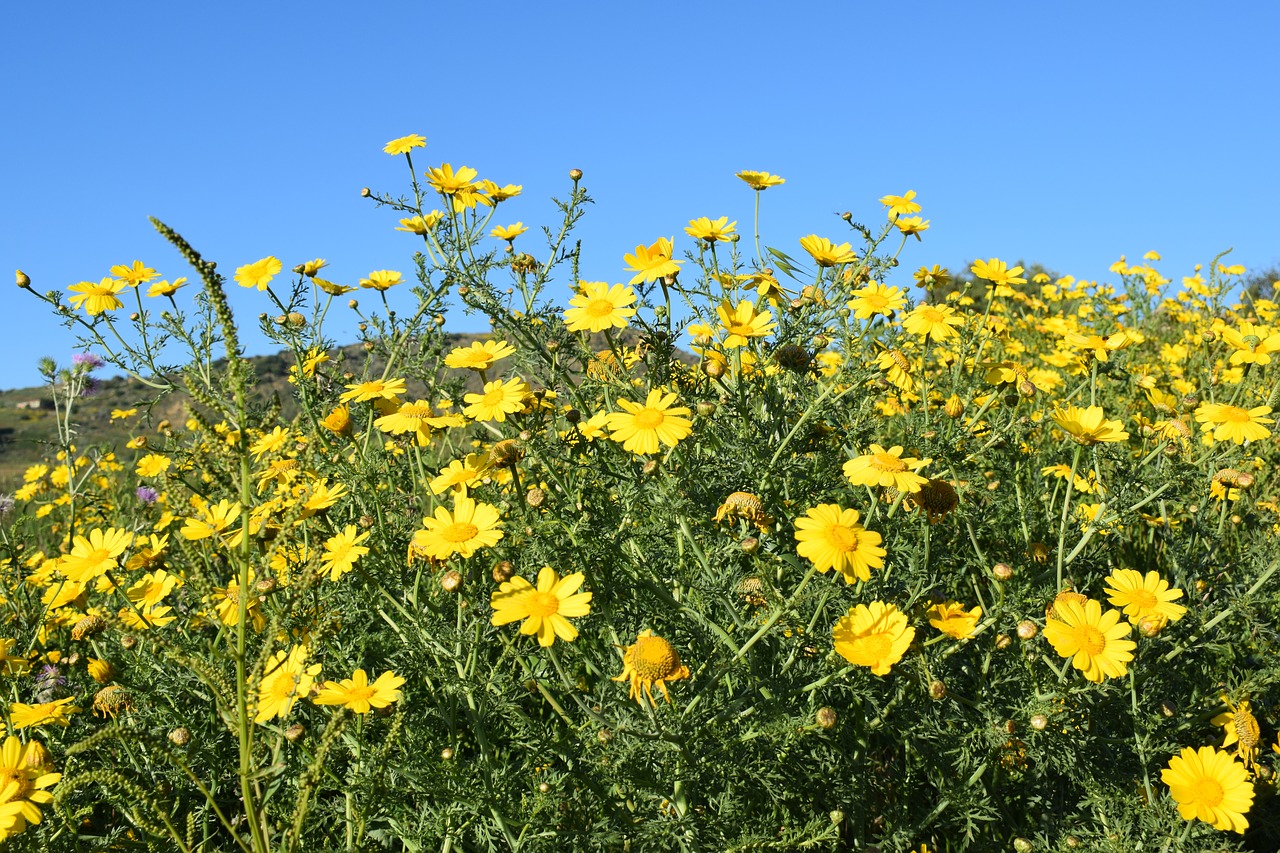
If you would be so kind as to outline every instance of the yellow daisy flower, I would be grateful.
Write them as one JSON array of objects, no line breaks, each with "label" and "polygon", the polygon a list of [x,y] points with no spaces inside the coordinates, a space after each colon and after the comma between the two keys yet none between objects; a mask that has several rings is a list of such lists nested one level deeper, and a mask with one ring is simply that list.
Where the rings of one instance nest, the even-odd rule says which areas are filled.
[{"label": "yellow daisy flower", "polygon": [[889,673],[892,665],[899,662],[915,637],[915,629],[908,625],[907,617],[893,605],[874,600],[870,605],[859,604],[849,610],[847,615],[838,620],[833,629],[834,646],[836,651],[852,664],[869,667],[874,675],[883,676]]},{"label": "yellow daisy flower", "polygon": [[491,622],[496,627],[521,620],[520,634],[536,635],[541,646],[550,647],[556,638],[572,642],[578,635],[578,631],[567,619],[585,616],[589,613],[592,592],[577,593],[584,580],[584,574],[576,573],[560,578],[552,567],[544,567],[540,570],[536,588],[523,578],[517,576],[501,584],[500,588],[491,594],[491,605],[494,611]]},{"label": "yellow daisy flower", "polygon": [[857,580],[870,580],[870,568],[883,568],[886,552],[880,545],[882,538],[879,533],[867,530],[859,524],[859,513],[853,509],[845,509],[836,504],[819,504],[795,521],[795,538],[798,542],[797,553],[812,562],[817,571],[824,573],[834,568],[850,585]]},{"label": "yellow daisy flower", "polygon": [[626,647],[623,660],[624,668],[621,674],[612,678],[613,681],[630,682],[629,696],[644,708],[646,696],[651,707],[657,707],[652,692],[652,688],[655,684],[669,703],[672,702],[665,682],[690,678],[690,670],[683,664],[679,655],[670,642],[646,629],[639,633],[635,643]]},{"label": "yellow daisy flower", "polygon": [[657,453],[661,443],[673,448],[692,432],[691,410],[683,406],[673,406],[677,401],[677,395],[673,393],[664,394],[656,389],[650,391],[643,404],[620,398],[615,402],[626,411],[611,413],[606,417],[606,424],[614,441],[622,443],[624,450],[641,455]]},{"label": "yellow daisy flower", "polygon": [[570,331],[587,331],[595,333],[614,328],[626,328],[629,317],[636,315],[636,308],[629,307],[636,301],[636,295],[630,286],[619,284],[611,286],[604,282],[593,282],[581,281],[579,285],[578,293],[568,301],[571,307],[565,310],[565,321]]}]

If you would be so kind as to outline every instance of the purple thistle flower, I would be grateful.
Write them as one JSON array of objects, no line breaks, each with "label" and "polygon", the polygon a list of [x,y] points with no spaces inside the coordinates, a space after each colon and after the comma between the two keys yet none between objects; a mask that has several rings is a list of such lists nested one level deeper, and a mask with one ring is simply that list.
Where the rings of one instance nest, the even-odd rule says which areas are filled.
[{"label": "purple thistle flower", "polygon": [[149,505],[153,504],[159,497],[157,491],[147,486],[139,486],[136,491],[136,495],[139,500]]},{"label": "purple thistle flower", "polygon": [[102,358],[95,354],[94,353],[75,353],[72,357],[72,364],[82,367],[86,370],[90,371],[98,369],[104,366],[105,362]]},{"label": "purple thistle flower", "polygon": [[99,389],[100,383],[96,378],[90,377],[86,379],[80,393],[80,397],[91,397],[95,395]]}]

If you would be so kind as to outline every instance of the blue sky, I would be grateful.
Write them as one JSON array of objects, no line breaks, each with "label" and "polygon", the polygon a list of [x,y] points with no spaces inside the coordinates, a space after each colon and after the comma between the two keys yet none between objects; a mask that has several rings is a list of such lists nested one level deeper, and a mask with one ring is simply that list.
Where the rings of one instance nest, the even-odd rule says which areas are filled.
[{"label": "blue sky", "polygon": [[[933,227],[903,252],[902,280],[921,264],[954,265],[974,256],[1033,260],[1078,277],[1107,280],[1114,259],[1161,251],[1160,270],[1175,280],[1230,246],[1230,260],[1257,269],[1280,261],[1280,173],[1274,153],[1280,136],[1273,51],[1280,15],[1277,4],[1129,3],[793,3],[785,14],[776,3],[379,3],[116,3],[10,4],[3,13],[6,47],[0,95],[0,267],[24,269],[40,291],[107,276],[110,265],[141,259],[169,278],[190,273],[146,221],[151,214],[169,222],[226,271],[271,253],[290,265],[319,256],[330,260],[329,278],[352,284],[375,268],[409,271],[414,238],[394,231],[394,217],[358,197],[362,186],[399,193],[406,187],[404,163],[381,152],[386,140],[415,132],[428,138],[417,165],[471,165],[484,177],[525,187],[494,221],[553,224],[552,195],[567,192],[567,170],[580,167],[596,204],[581,229],[587,278],[625,281],[622,254],[666,234],[689,249],[683,228],[692,217],[727,215],[749,233],[753,193],[732,175],[740,169],[766,170],[788,180],[764,196],[763,240],[792,254],[807,233],[845,239],[843,209],[865,222],[882,221],[878,197],[914,188]],[[68,359],[75,339],[34,298],[0,282],[0,388],[38,384],[37,357]],[[265,294],[235,288],[233,306],[250,328],[266,305]],[[448,328],[476,331],[476,320],[458,314]],[[250,353],[269,350],[255,331],[244,336]],[[339,340],[354,340],[353,324],[330,324]],[[531,231],[523,248],[545,252]]]}]

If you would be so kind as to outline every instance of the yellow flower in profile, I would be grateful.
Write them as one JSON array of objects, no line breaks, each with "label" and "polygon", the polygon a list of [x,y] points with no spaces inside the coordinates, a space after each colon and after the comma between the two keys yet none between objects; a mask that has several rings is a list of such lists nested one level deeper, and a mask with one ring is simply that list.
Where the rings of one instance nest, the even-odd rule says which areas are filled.
[{"label": "yellow flower in profile", "polygon": [[395,228],[394,230],[421,235],[426,235],[434,229],[444,217],[444,213],[434,209],[429,214],[419,215],[399,220],[400,226]]},{"label": "yellow flower in profile", "polygon": [[485,503],[479,503],[461,493],[455,498],[453,513],[443,507],[437,507],[433,517],[423,518],[423,527],[413,534],[411,551],[438,560],[444,560],[456,554],[464,558],[470,558],[479,548],[495,546],[503,536],[499,512],[495,507]]},{"label": "yellow flower in profile", "polygon": [[491,232],[491,236],[504,240],[510,243],[519,236],[528,231],[528,228],[521,222],[517,222],[509,226],[496,226]]},{"label": "yellow flower in profile", "polygon": [[354,426],[348,406],[344,404],[336,407],[320,420],[320,425],[338,435],[348,436],[352,434]]},{"label": "yellow flower in profile", "polygon": [[712,220],[706,216],[690,221],[688,226],[684,229],[686,234],[695,239],[705,241],[709,244],[713,244],[718,241],[728,242],[735,236],[736,221],[730,223],[727,216]]},{"label": "yellow flower in profile", "polygon": [[1168,767],[1161,771],[1161,779],[1168,786],[1182,818],[1187,821],[1198,819],[1212,825],[1215,829],[1243,834],[1249,825],[1245,815],[1252,807],[1255,795],[1253,785],[1244,766],[1233,759],[1229,753],[1205,745],[1197,750],[1186,746],[1178,756],[1171,758]]},{"label": "yellow flower in profile", "polygon": [[483,393],[467,393],[463,399],[468,404],[463,410],[464,415],[477,421],[491,421],[504,422],[507,415],[523,410],[525,406],[525,398],[530,388],[518,377],[507,381],[497,380],[484,384]]},{"label": "yellow flower in profile", "polygon": [[340,402],[364,402],[381,399],[392,400],[406,392],[406,380],[399,378],[381,379],[345,385],[348,390],[339,396]]},{"label": "yellow flower in profile", "polygon": [[913,200],[916,196],[915,190],[908,190],[903,196],[887,195],[879,199],[880,203],[888,209],[887,213],[889,220],[894,220],[903,215],[917,213],[922,210],[921,205]]},{"label": "yellow flower in profile", "polygon": [[827,239],[813,234],[800,239],[800,244],[813,258],[820,267],[830,267],[854,262],[859,259],[849,243],[843,243],[837,246]]},{"label": "yellow flower in profile", "polygon": [[596,333],[613,328],[626,328],[629,317],[636,315],[636,308],[630,307],[636,300],[636,295],[630,286],[619,284],[611,286],[605,282],[593,282],[581,281],[576,295],[569,300],[570,307],[565,312],[565,321],[569,331],[587,331]]},{"label": "yellow flower in profile", "polygon": [[902,319],[903,327],[908,333],[929,338],[937,342],[959,337],[955,327],[964,325],[965,319],[951,307],[925,303],[917,306]]},{"label": "yellow flower in profile", "polygon": [[126,593],[128,600],[145,609],[154,608],[174,589],[183,585],[182,579],[161,569],[145,574],[129,587]]},{"label": "yellow flower in profile", "polygon": [[767,172],[745,170],[735,173],[735,176],[747,183],[753,190],[760,191],[785,183],[785,179]]},{"label": "yellow flower in profile", "polygon": [[901,492],[914,493],[920,491],[928,479],[914,472],[927,465],[928,461],[910,457],[902,459],[903,447],[895,446],[887,450],[879,445],[872,444],[868,453],[845,462],[842,471],[853,485],[891,487]]},{"label": "yellow flower in profile", "polygon": [[1083,604],[1076,600],[1064,599],[1061,593],[1053,604],[1053,615],[1047,617],[1044,635],[1059,655],[1065,658],[1073,658],[1073,664],[1089,681],[1100,682],[1106,677],[1121,677],[1127,673],[1126,663],[1132,660],[1136,643],[1126,638],[1131,630],[1130,624],[1120,622],[1120,611],[1113,609],[1103,613],[1099,602],[1087,598]]},{"label": "yellow flower in profile", "polygon": [[717,306],[717,315],[728,334],[722,343],[727,350],[746,346],[751,338],[766,337],[778,327],[769,311],[757,311],[754,303],[748,300],[741,300],[735,308],[726,301]]},{"label": "yellow flower in profile", "polygon": [[411,434],[416,436],[417,445],[425,447],[430,444],[432,428],[444,428],[447,424],[446,417],[436,417],[429,402],[422,401],[403,403],[392,412],[375,419],[374,426],[381,431],[394,435]]},{"label": "yellow flower in profile", "polygon": [[497,361],[508,357],[516,353],[516,348],[505,342],[488,340],[472,342],[469,346],[455,348],[445,356],[445,366],[456,369],[468,369],[476,371],[485,371]]},{"label": "yellow flower in profile", "polygon": [[676,393],[666,393],[655,389],[650,391],[644,403],[638,403],[622,398],[617,399],[617,404],[625,411],[610,413],[606,419],[606,424],[611,433],[611,439],[622,444],[624,450],[640,455],[658,453],[661,443],[673,448],[692,432],[691,410],[683,406],[672,406],[678,401]]},{"label": "yellow flower in profile", "polygon": [[652,282],[660,278],[677,275],[683,261],[672,260],[673,242],[666,238],[660,238],[648,247],[641,245],[636,246],[634,254],[625,255],[624,260],[628,267],[637,273],[627,284],[634,285],[643,282]]},{"label": "yellow flower in profile", "polygon": [[417,134],[411,134],[406,136],[394,139],[388,142],[384,147],[384,152],[391,155],[409,154],[412,149],[426,146],[426,138]]},{"label": "yellow flower in profile", "polygon": [[456,173],[450,164],[446,163],[438,168],[429,168],[426,174],[430,186],[443,196],[450,199],[454,211],[459,213],[464,210],[473,209],[477,203],[491,207],[494,202],[483,193],[480,183],[474,181],[477,175],[476,169],[464,166],[459,168]]},{"label": "yellow flower in profile", "polygon": [[53,802],[53,794],[47,789],[61,781],[62,773],[52,772],[52,764],[48,753],[40,742],[32,740],[25,744],[16,736],[9,735],[0,749],[0,843],[25,831],[28,824],[38,824],[43,817],[39,807]]},{"label": "yellow flower in profile", "polygon": [[855,291],[847,306],[853,312],[856,319],[865,320],[877,315],[889,316],[905,307],[906,301],[904,291],[897,287],[885,285],[872,281],[865,287]]},{"label": "yellow flower in profile", "polygon": [[1256,718],[1252,713],[1249,700],[1243,699],[1237,704],[1232,702],[1228,696],[1223,694],[1220,699],[1229,709],[1213,717],[1210,722],[1224,729],[1223,749],[1236,745],[1235,755],[1242,760],[1247,770],[1252,772],[1255,768],[1257,751],[1261,736],[1260,728]]},{"label": "yellow flower in profile", "polygon": [[180,532],[183,537],[190,541],[197,541],[214,536],[224,531],[239,518],[242,508],[240,502],[232,503],[224,499],[214,506],[201,501],[196,504],[197,515],[184,519],[184,525]]},{"label": "yellow flower in profile", "polygon": [[[234,627],[240,624],[240,589],[238,579],[233,577],[224,588],[215,588],[210,598],[214,605],[216,618],[226,627]],[[252,594],[246,603],[246,613],[255,631],[261,631],[265,625],[266,620],[260,609],[262,596]],[[250,581],[252,586],[254,576],[250,574]]]},{"label": "yellow flower in profile", "polygon": [[400,272],[388,270],[378,270],[370,273],[368,277],[360,280],[360,287],[367,289],[372,289],[383,292],[402,282],[403,277]]},{"label": "yellow flower in profile", "polygon": [[358,714],[368,714],[373,708],[381,709],[401,700],[402,694],[399,688],[405,683],[405,679],[396,675],[391,671],[384,672],[371,684],[364,669],[356,669],[350,679],[344,679],[339,682],[326,681],[312,701],[318,705],[340,705]]},{"label": "yellow flower in profile", "polygon": [[927,613],[930,625],[944,634],[957,639],[965,639],[971,636],[983,614],[982,608],[978,605],[967,611],[959,602],[952,601],[932,606]]},{"label": "yellow flower in profile", "polygon": [[147,292],[147,297],[166,297],[171,296],[188,282],[186,277],[177,277],[171,282],[167,280],[162,280],[151,285]]},{"label": "yellow flower in profile", "polygon": [[589,592],[577,593],[584,580],[584,574],[576,573],[560,578],[554,569],[545,566],[540,570],[536,588],[523,578],[517,576],[501,584],[499,589],[491,594],[491,605],[494,612],[490,623],[499,626],[524,619],[519,631],[522,635],[536,635],[541,647],[550,647],[557,636],[564,641],[573,641],[578,635],[578,630],[567,620],[588,615],[593,594]]},{"label": "yellow flower in profile", "polygon": [[265,666],[264,675],[259,684],[254,722],[261,724],[276,718],[287,717],[298,700],[308,695],[321,668],[320,664],[306,666],[308,651],[306,644],[294,645],[287,653],[283,649],[276,652]]},{"label": "yellow flower in profile", "polygon": [[269,256],[247,265],[236,268],[234,279],[243,287],[250,288],[256,288],[260,291],[265,291],[273,277],[282,270],[282,262],[273,256]]},{"label": "yellow flower in profile", "polygon": [[69,715],[81,711],[78,707],[70,706],[75,697],[66,697],[49,702],[33,704],[15,703],[10,704],[10,720],[13,730],[51,725],[69,726]]},{"label": "yellow flower in profile", "polygon": [[1215,441],[1232,441],[1237,444],[1262,439],[1272,435],[1264,424],[1271,424],[1275,421],[1265,416],[1273,410],[1268,406],[1259,406],[1248,410],[1228,404],[1203,403],[1193,412],[1198,422],[1212,428],[1212,435]]},{"label": "yellow flower in profile", "polygon": [[346,525],[344,530],[329,538],[326,542],[320,568],[321,573],[329,572],[330,580],[336,582],[343,575],[351,571],[359,558],[369,552],[369,548],[361,544],[370,536],[369,532],[358,534],[356,525]]},{"label": "yellow flower in profile", "polygon": [[622,673],[610,680],[630,683],[629,696],[644,708],[646,696],[650,707],[656,707],[656,701],[653,696],[652,687],[656,685],[670,704],[671,700],[666,682],[690,678],[690,670],[683,664],[677,651],[670,642],[646,629],[639,632],[635,643],[626,647],[623,660],[624,667]]},{"label": "yellow flower in profile", "polygon": [[1083,408],[1072,405],[1053,412],[1052,419],[1071,439],[1081,445],[1088,446],[1102,442],[1115,442],[1126,441],[1129,437],[1129,433],[1123,429],[1123,423],[1118,420],[1107,420],[1101,406],[1091,406]]},{"label": "yellow flower in profile", "polygon": [[1169,621],[1178,621],[1186,614],[1186,608],[1173,602],[1183,597],[1182,589],[1172,588],[1154,569],[1144,574],[1132,569],[1115,569],[1106,580],[1108,601],[1113,605],[1121,608],[1131,624],[1137,625],[1149,617],[1160,617]]},{"label": "yellow flower in profile", "polygon": [[126,287],[125,283],[111,278],[103,278],[99,284],[85,281],[69,286],[68,290],[77,295],[71,296],[68,300],[74,308],[83,308],[89,316],[93,316],[121,308],[124,303],[116,296]]},{"label": "yellow flower in profile", "polygon": [[894,221],[894,224],[904,236],[916,236],[918,241],[921,240],[920,235],[922,232],[928,230],[930,226],[930,220],[923,220],[921,217],[915,216],[913,217],[900,217]]},{"label": "yellow flower in profile", "polygon": [[130,287],[135,287],[159,277],[155,269],[148,267],[139,260],[135,260],[131,265],[113,265],[110,269],[110,273]]},{"label": "yellow flower in profile", "polygon": [[1234,349],[1228,361],[1235,366],[1252,363],[1263,366],[1271,364],[1271,353],[1280,351],[1280,333],[1275,333],[1264,327],[1245,321],[1240,321],[1238,328],[1224,327],[1221,332],[1223,341]]},{"label": "yellow flower in profile", "polygon": [[971,270],[976,277],[986,280],[996,285],[1003,285],[1007,286],[1026,283],[1026,279],[1019,276],[1024,271],[1022,266],[1008,268],[1005,262],[993,258],[988,261],[978,260],[971,266]]},{"label": "yellow flower in profile", "polygon": [[836,651],[852,664],[869,667],[874,675],[883,676],[889,673],[892,665],[899,662],[915,637],[915,629],[909,626],[907,618],[896,606],[873,600],[870,605],[859,604],[849,610],[847,614],[839,619],[833,629],[834,645]]},{"label": "yellow flower in profile", "polygon": [[819,504],[795,521],[795,538],[798,542],[797,553],[812,562],[816,570],[824,573],[834,568],[850,585],[857,580],[869,581],[871,568],[882,568],[887,551],[879,547],[883,539],[879,533],[867,530],[859,524],[859,513],[853,509],[845,509],[836,504]]}]

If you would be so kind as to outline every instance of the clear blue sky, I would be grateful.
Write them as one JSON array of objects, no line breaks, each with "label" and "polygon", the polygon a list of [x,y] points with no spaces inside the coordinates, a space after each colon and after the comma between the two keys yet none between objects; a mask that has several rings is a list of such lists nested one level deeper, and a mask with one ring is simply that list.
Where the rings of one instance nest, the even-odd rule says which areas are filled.
[{"label": "clear blue sky", "polygon": [[[362,185],[399,193],[405,186],[404,160],[381,153],[386,140],[415,132],[429,139],[416,163],[471,165],[484,177],[525,186],[494,222],[554,223],[551,195],[566,192],[568,169],[581,168],[596,203],[581,232],[588,278],[625,281],[622,256],[638,243],[675,234],[678,252],[690,246],[682,230],[691,217],[728,215],[749,232],[753,195],[732,173],[764,169],[788,180],[763,198],[765,241],[796,254],[800,236],[847,234],[835,214],[848,209],[864,222],[882,221],[878,197],[915,188],[933,228],[903,253],[902,278],[922,264],[954,265],[969,257],[1025,258],[1089,280],[1114,278],[1106,269],[1123,252],[1133,261],[1152,248],[1163,253],[1162,272],[1175,280],[1230,245],[1232,261],[1254,268],[1280,261],[1280,118],[1276,97],[1277,3],[1128,3],[793,3],[786,13],[778,3],[376,3],[97,3],[8,3],[0,96],[0,268],[0,388],[37,384],[35,360],[46,353],[67,362],[74,340],[36,300],[12,287],[11,269],[22,268],[41,291],[106,276],[111,265],[141,259],[169,278],[190,273],[146,221],[150,214],[169,222],[226,271],[272,253],[290,265],[319,256],[331,260],[330,278],[352,284],[375,268],[409,271],[413,237],[393,231],[395,220],[357,195]],[[233,306],[250,327],[266,304],[265,294],[235,288]],[[474,331],[476,320],[457,314],[450,328]],[[546,251],[532,231],[521,240],[535,255]],[[251,353],[268,349],[253,332],[244,339]],[[354,339],[352,327],[337,325],[339,339]]]}]

